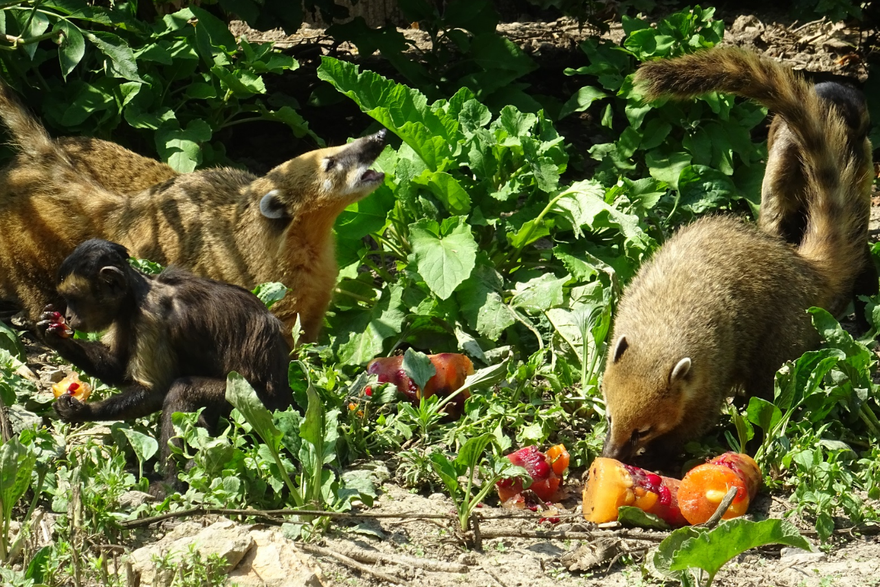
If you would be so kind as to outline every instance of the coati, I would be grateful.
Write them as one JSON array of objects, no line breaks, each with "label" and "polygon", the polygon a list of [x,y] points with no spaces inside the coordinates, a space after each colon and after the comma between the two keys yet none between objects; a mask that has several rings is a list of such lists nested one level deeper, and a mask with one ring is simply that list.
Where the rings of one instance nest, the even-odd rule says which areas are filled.
[{"label": "coati", "polygon": [[8,86],[0,84],[0,116],[10,129],[20,153],[0,173],[0,287],[0,301],[11,301],[23,307],[32,321],[38,317],[45,302],[63,303],[55,292],[54,273],[62,261],[78,244],[90,238],[102,238],[122,244],[135,256],[181,267],[203,276],[251,288],[261,282],[280,281],[292,290],[271,309],[290,331],[299,313],[305,340],[316,340],[338,274],[331,226],[345,207],[369,194],[383,182],[384,174],[368,169],[385,146],[385,130],[345,145],[312,151],[285,162],[259,177],[236,169],[222,168],[170,175],[165,181],[127,196],[120,193],[125,182],[107,177],[107,170],[84,171],[74,152],[64,148],[65,142],[53,141],[39,123],[25,112]]},{"label": "coati", "polygon": [[[47,343],[68,361],[106,383],[121,387],[123,392],[98,402],[82,403],[67,394],[56,399],[55,410],[65,422],[132,419],[162,410],[160,440],[161,454],[166,480],[173,483],[176,473],[167,441],[174,435],[171,416],[175,411],[190,412],[204,406],[200,421],[214,434],[220,416],[228,414],[232,407],[225,401],[226,379],[229,371],[237,371],[253,386],[264,405],[271,410],[288,408],[293,402],[288,382],[289,351],[282,324],[253,294],[243,288],[195,276],[171,267],[156,276],[146,276],[130,266],[126,249],[118,244],[92,238],[76,247],[60,266],[57,276],[57,290],[67,306],[63,317],[49,305],[37,325]],[[99,343],[70,338],[70,328],[87,332],[106,332]]]},{"label": "coati", "polygon": [[94,180],[104,188],[122,194],[140,191],[176,176],[177,172],[167,164],[137,154],[109,141],[88,137],[61,137],[53,141],[45,129],[21,107],[8,85],[0,81],[0,115],[8,130],[17,149],[20,153],[19,158],[39,158],[47,153],[47,144],[63,152],[69,162],[79,173]]},{"label": "coati", "polygon": [[772,398],[774,373],[787,360],[794,359],[819,342],[806,309],[814,305],[839,313],[855,277],[863,270],[869,204],[863,190],[865,171],[847,145],[849,132],[844,118],[789,68],[736,48],[719,48],[675,59],[647,62],[637,71],[636,80],[648,100],[664,96],[685,98],[715,90],[737,94],[761,102],[784,119],[802,153],[808,221],[798,247],[740,220],[727,217],[705,217],[680,230],[640,269],[619,303],[602,386],[610,425],[602,456],[657,462],[675,457],[685,442],[707,431],[718,417],[723,399],[739,386],[748,394]]},{"label": "coati", "polygon": [[[771,234],[781,235],[788,243],[799,245],[806,229],[807,213],[806,177],[803,168],[801,150],[793,134],[782,117],[776,116],[771,124],[768,139],[768,156],[766,170],[762,186],[761,209],[757,225]],[[846,123],[849,133],[847,145],[858,168],[862,183],[861,187],[866,199],[870,198],[873,177],[872,146],[867,137],[870,129],[870,119],[864,94],[853,88],[836,82],[823,82],[813,86],[817,95],[836,108]],[[862,332],[870,328],[864,315],[865,304],[856,297],[862,295],[876,295],[880,286],[880,278],[870,252],[870,246],[866,240],[864,252],[866,261],[863,270],[855,279],[853,290],[857,323]]]}]

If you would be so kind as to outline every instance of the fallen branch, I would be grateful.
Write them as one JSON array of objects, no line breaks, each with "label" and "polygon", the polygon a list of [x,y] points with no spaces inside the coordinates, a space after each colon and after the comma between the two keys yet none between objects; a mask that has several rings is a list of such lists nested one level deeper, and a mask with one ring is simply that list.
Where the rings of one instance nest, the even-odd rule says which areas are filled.
[{"label": "fallen branch", "polygon": [[590,540],[600,537],[612,537],[653,542],[661,542],[669,533],[661,532],[652,533],[634,532],[625,530],[585,532],[573,531],[553,531],[509,529],[503,529],[481,528],[482,539],[507,537],[534,538],[564,540]]},{"label": "fallen branch", "polygon": [[298,548],[308,553],[319,556],[330,557],[335,559],[350,567],[369,574],[389,583],[402,585],[406,583],[395,576],[383,572],[364,565],[349,557],[328,549],[308,544],[297,544]]},{"label": "fallen branch", "polygon": [[406,565],[434,572],[463,573],[467,573],[469,569],[467,565],[456,563],[419,558],[403,555],[389,554],[348,546],[341,549],[336,545],[337,552],[338,552],[360,562],[377,563],[381,562],[388,563]]}]

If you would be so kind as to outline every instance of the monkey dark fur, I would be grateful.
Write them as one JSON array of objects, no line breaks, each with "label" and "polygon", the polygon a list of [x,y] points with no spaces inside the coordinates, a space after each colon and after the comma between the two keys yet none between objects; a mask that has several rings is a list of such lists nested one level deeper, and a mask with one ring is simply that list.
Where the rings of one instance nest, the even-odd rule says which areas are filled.
[{"label": "monkey dark fur", "polygon": [[63,262],[58,273],[58,291],[66,303],[66,321],[72,328],[86,332],[106,332],[99,343],[66,338],[49,306],[38,325],[46,341],[65,359],[108,384],[122,387],[122,393],[98,402],[83,403],[66,394],[58,398],[54,407],[63,420],[71,422],[132,419],[162,410],[160,444],[166,479],[173,481],[177,471],[169,459],[168,441],[173,435],[171,416],[174,411],[189,412],[205,407],[202,423],[214,434],[218,419],[232,409],[225,399],[226,381],[229,371],[238,371],[255,389],[263,404],[270,409],[286,409],[293,401],[287,378],[289,349],[281,322],[266,310],[262,302],[244,288],[199,277],[170,267],[158,276],[146,276],[129,265],[127,250],[120,245],[94,238],[79,245]]}]

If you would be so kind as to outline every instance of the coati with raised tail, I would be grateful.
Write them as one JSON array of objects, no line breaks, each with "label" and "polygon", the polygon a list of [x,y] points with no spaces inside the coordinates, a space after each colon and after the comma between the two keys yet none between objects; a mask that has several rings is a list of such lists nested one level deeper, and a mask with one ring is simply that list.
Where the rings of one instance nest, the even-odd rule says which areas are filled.
[{"label": "coati with raised tail", "polygon": [[[786,242],[799,245],[806,229],[807,215],[806,177],[803,168],[801,150],[793,134],[782,117],[776,116],[772,121],[767,140],[768,154],[766,170],[762,185],[761,208],[757,226],[771,234],[782,236]],[[870,129],[870,119],[864,94],[854,88],[835,82],[822,82],[814,86],[815,91],[821,98],[834,106],[843,118],[849,130],[848,146],[863,179],[861,187],[866,199],[870,198],[873,180],[872,146],[867,137]],[[862,272],[856,277],[853,288],[856,321],[860,330],[866,331],[869,327],[865,314],[865,303],[858,299],[859,295],[874,296],[880,289],[880,279],[866,240],[865,247],[865,265]]]},{"label": "coati with raised tail", "polygon": [[635,77],[648,100],[666,96],[683,99],[713,91],[729,92],[759,101],[784,119],[802,153],[808,220],[798,247],[738,219],[720,216],[703,218],[677,232],[637,273],[618,306],[602,387],[610,425],[602,455],[625,460],[659,461],[675,458],[685,442],[707,431],[717,421],[723,400],[739,386],[750,396],[772,397],[774,374],[784,362],[797,357],[820,342],[805,309],[816,305],[837,314],[845,305],[855,277],[864,269],[869,205],[864,193],[865,171],[848,146],[849,129],[841,114],[787,67],[735,48],[717,48],[674,59],[646,62]]},{"label": "coati with raised tail", "polygon": [[[80,152],[68,142],[51,140],[44,128],[23,109],[8,86],[0,83],[0,118],[10,129],[20,152],[0,173],[0,302],[11,302],[25,309],[30,319],[36,321],[45,303],[64,304],[55,291],[54,275],[64,258],[80,243],[92,237],[123,244],[134,256],[185,268],[199,275],[251,288],[262,282],[283,282],[291,291],[271,309],[285,324],[289,336],[299,314],[305,340],[316,340],[338,274],[332,232],[334,220],[348,205],[372,193],[383,181],[385,175],[369,168],[385,146],[385,130],[345,145],[307,152],[259,176],[227,167],[180,174],[173,173],[157,162],[153,170],[165,181],[126,195],[127,186],[114,169],[86,169]],[[142,167],[142,158],[119,147],[121,153]],[[130,187],[143,187],[143,180],[135,180]],[[106,150],[106,142],[90,143]]]}]

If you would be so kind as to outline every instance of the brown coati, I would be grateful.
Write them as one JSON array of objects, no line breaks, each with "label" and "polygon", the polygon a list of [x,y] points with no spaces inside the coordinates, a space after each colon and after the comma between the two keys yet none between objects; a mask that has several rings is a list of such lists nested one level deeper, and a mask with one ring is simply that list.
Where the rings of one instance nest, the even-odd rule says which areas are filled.
[{"label": "brown coati", "polygon": [[174,177],[177,173],[170,166],[150,158],[139,155],[112,142],[89,137],[61,137],[53,141],[43,126],[27,113],[16,98],[12,90],[7,84],[0,82],[0,117],[7,128],[13,144],[19,153],[15,165],[45,156],[55,157],[58,151],[62,152],[78,173],[91,178],[106,189],[120,193],[137,192]]},{"label": "brown coati", "polygon": [[[232,410],[225,398],[227,374],[235,370],[253,386],[259,398],[268,409],[285,409],[293,403],[288,380],[289,350],[282,323],[250,292],[240,287],[203,278],[172,267],[155,276],[147,276],[130,267],[124,246],[95,238],[78,245],[58,269],[58,291],[67,306],[63,316],[49,305],[37,326],[47,343],[65,359],[108,384],[119,386],[123,392],[100,401],[83,403],[69,395],[61,395],[54,406],[61,419],[70,422],[133,419],[162,410],[159,444],[166,481],[173,483],[177,475],[167,441],[173,437],[172,413],[189,412],[204,408],[199,421],[215,435],[218,419]],[[73,339],[71,328],[87,332],[104,332],[100,343]]]},{"label": "brown coati", "polygon": [[[799,245],[803,237],[807,222],[806,177],[803,169],[801,149],[795,137],[782,117],[776,116],[771,124],[768,139],[768,159],[762,187],[761,209],[757,225],[771,234],[781,235],[788,243]],[[870,119],[864,94],[853,88],[836,82],[824,82],[815,85],[815,92],[829,104],[836,108],[845,121],[850,134],[847,145],[858,168],[862,183],[861,187],[866,201],[870,201],[873,179],[872,146],[867,137],[870,129]],[[870,252],[870,247],[866,240],[864,254],[866,259],[864,269],[855,279],[853,290],[856,319],[860,330],[865,331],[870,327],[864,314],[866,304],[857,298],[861,295],[871,296],[877,294],[880,287],[880,278]]]},{"label": "brown coati", "polygon": [[644,64],[635,77],[648,100],[664,96],[686,98],[716,90],[755,99],[783,117],[802,150],[808,221],[798,248],[737,218],[706,217],[677,232],[637,273],[618,306],[602,387],[610,425],[602,455],[620,459],[665,460],[676,457],[684,442],[706,432],[718,418],[723,399],[740,386],[749,395],[772,397],[774,374],[784,361],[796,358],[819,342],[806,309],[814,305],[839,313],[856,275],[863,271],[868,207],[862,188],[864,171],[847,145],[849,130],[842,116],[787,67],[734,48],[708,50],[672,60],[659,60]]},{"label": "brown coati", "polygon": [[221,168],[173,175],[161,183],[127,196],[104,186],[125,184],[104,177],[105,171],[85,172],[75,154],[50,138],[40,124],[26,113],[6,86],[0,86],[0,116],[12,130],[20,153],[0,174],[0,299],[24,307],[30,319],[36,319],[46,302],[62,303],[55,292],[54,274],[64,258],[80,243],[90,238],[102,238],[123,244],[133,256],[182,267],[197,274],[251,288],[262,282],[279,281],[292,290],[271,309],[291,330],[299,313],[306,341],[316,339],[337,277],[332,224],[345,207],[369,194],[383,182],[384,174],[368,169],[385,146],[385,130],[345,145],[308,152],[280,165],[260,177],[237,169]]}]

